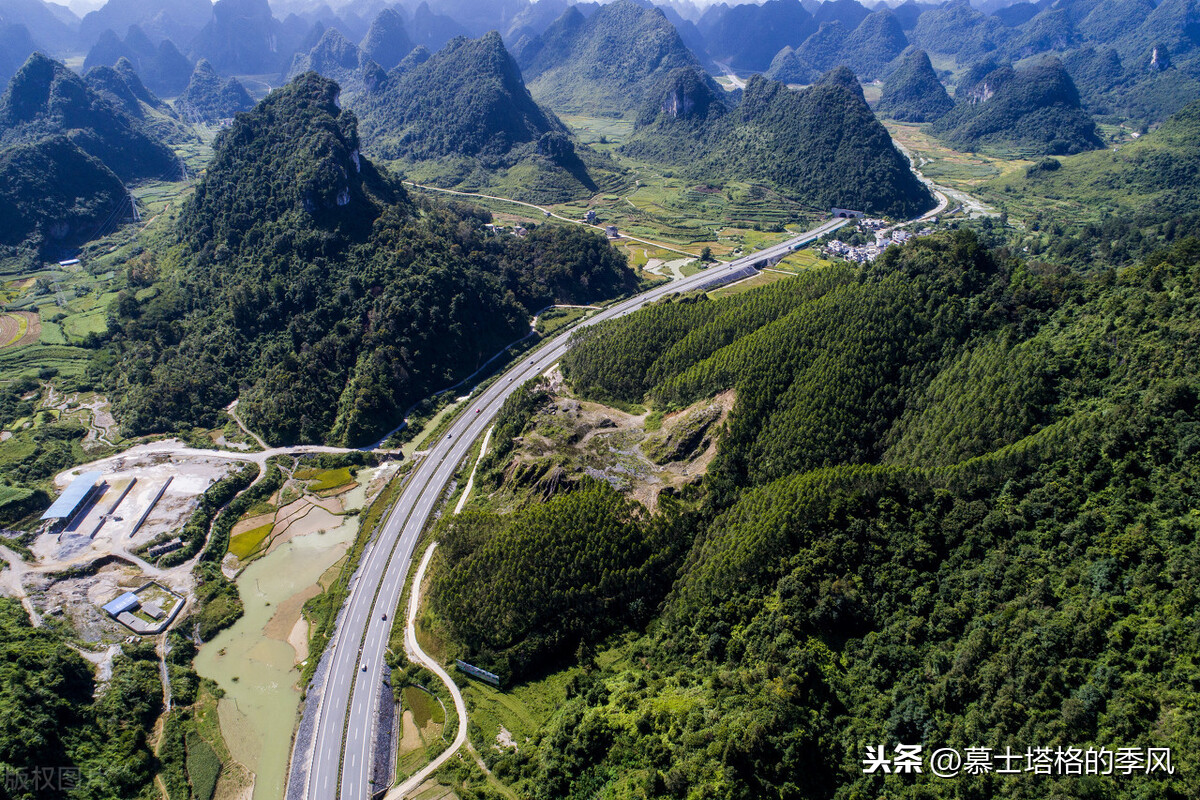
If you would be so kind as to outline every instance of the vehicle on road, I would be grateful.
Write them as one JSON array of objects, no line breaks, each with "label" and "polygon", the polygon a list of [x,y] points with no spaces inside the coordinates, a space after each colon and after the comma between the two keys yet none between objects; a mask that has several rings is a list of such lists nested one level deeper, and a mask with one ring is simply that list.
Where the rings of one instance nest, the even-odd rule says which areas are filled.
[{"label": "vehicle on road", "polygon": [[382,612],[381,618],[382,620],[386,620],[387,618],[387,614],[385,611],[383,614]]},{"label": "vehicle on road", "polygon": [[481,409],[479,408],[478,407],[475,411],[476,415],[477,414],[481,413]]},{"label": "vehicle on road", "polygon": [[369,662],[364,661],[361,666],[361,671],[365,672],[368,668]]}]

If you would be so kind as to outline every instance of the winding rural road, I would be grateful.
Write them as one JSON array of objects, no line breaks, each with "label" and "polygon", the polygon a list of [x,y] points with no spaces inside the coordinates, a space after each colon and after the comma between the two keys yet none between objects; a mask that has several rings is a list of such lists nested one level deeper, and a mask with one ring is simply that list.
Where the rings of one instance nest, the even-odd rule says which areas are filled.
[{"label": "winding rural road", "polygon": [[[381,693],[388,675],[384,659],[395,612],[399,604],[417,541],[457,468],[476,441],[492,423],[502,404],[520,385],[549,371],[567,351],[573,330],[630,314],[644,305],[673,293],[688,291],[754,274],[756,268],[847,223],[846,219],[831,220],[806,233],[733,261],[657,287],[603,310],[525,356],[473,400],[440,441],[433,444],[415,469],[378,535],[366,551],[317,674],[322,677],[320,686],[313,686],[309,703],[315,703],[315,729],[307,743],[298,736],[289,783],[288,798],[363,800],[385,787],[373,785],[373,750]],[[438,764],[452,756],[457,747],[448,748],[439,758]]]},{"label": "winding rural road", "polygon": [[[417,183],[411,180],[403,181],[412,186],[423,190],[473,199],[485,199],[513,204],[537,210],[547,217],[605,232],[606,225],[593,224],[561,215],[546,208],[532,203],[478,193],[446,189]],[[621,233],[620,239],[633,241],[695,258],[697,254],[686,251],[673,246]]]}]

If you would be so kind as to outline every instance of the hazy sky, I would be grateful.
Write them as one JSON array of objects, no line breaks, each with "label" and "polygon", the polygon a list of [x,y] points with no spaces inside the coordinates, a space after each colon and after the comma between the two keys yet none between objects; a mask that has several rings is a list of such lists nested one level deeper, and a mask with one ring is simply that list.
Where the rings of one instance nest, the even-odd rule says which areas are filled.
[{"label": "hazy sky", "polygon": [[[65,3],[75,14],[81,17],[87,13],[104,5],[107,0],[56,0],[61,3]],[[704,7],[714,2],[726,2],[731,5],[747,2],[762,2],[762,0],[691,0],[694,4],[700,7]],[[324,1],[334,8],[346,4],[347,0],[313,0],[314,6]],[[863,3],[868,6],[873,5],[874,0]]]},{"label": "hazy sky", "polygon": [[101,7],[105,4],[106,0],[61,0],[59,1],[68,6],[76,15],[81,17],[90,11],[95,10]]}]

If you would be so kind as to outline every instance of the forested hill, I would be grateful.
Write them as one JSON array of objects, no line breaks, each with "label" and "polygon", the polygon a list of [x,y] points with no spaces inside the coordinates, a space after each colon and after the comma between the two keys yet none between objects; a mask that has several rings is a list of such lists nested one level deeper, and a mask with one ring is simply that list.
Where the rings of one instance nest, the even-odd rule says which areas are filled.
[{"label": "forested hill", "polygon": [[703,76],[674,72],[659,100],[646,103],[636,131],[623,150],[635,158],[675,167],[696,180],[749,180],[770,183],[785,195],[818,209],[843,206],[896,217],[909,217],[932,207],[934,202],[862,98],[861,89],[850,74],[853,90],[825,79],[818,84],[795,93],[782,84],[756,76],[748,83],[740,104],[731,110]]},{"label": "forested hill", "polygon": [[[1060,155],[1077,153],[1103,147],[1094,122],[1082,108],[1078,91],[1059,59],[1049,59],[1035,65],[1016,69],[1003,65],[987,73],[980,83],[978,92],[967,91],[964,99],[962,86],[956,90],[957,106],[935,123],[934,130],[957,149],[974,150],[987,145],[1016,148],[1035,155]],[[962,83],[973,85],[970,74]]]},{"label": "forested hill", "polygon": [[151,287],[135,284],[119,296],[112,311],[112,343],[98,361],[124,428],[132,432],[173,430],[216,421],[216,412],[240,395],[245,419],[271,442],[362,443],[395,426],[408,405],[468,375],[503,346],[527,333],[531,312],[555,301],[587,302],[631,291],[634,275],[603,239],[582,229],[542,226],[525,238],[484,236],[484,212],[411,200],[394,178],[361,155],[355,116],[336,107],[337,84],[308,72],[272,94],[219,136],[212,161],[179,219],[177,245],[164,255],[149,253],[146,273],[161,275]]},{"label": "forested hill", "polygon": [[193,70],[190,78],[181,96],[175,101],[178,112],[184,119],[199,123],[215,123],[222,119],[231,118],[238,113],[250,109],[255,103],[242,84],[235,78],[221,78],[206,59],[200,59]]},{"label": "forested hill", "polygon": [[[152,643],[135,642],[117,646],[110,677],[100,686],[93,677],[95,668],[78,653],[70,627],[51,624],[33,628],[19,601],[5,596],[0,599],[0,670],[5,678],[0,684],[0,711],[7,723],[0,728],[0,765],[11,776],[2,796],[16,800],[65,800],[69,798],[143,798],[154,781],[157,762],[146,735],[161,714],[163,689],[159,676],[159,664]],[[178,683],[177,700],[189,682]],[[43,772],[33,773],[32,769],[50,770],[51,779]]]},{"label": "forested hill", "polygon": [[985,188],[989,196],[1019,203],[1033,211],[1022,245],[1037,256],[1084,269],[1098,264],[1128,264],[1142,258],[1161,244],[1184,236],[1200,234],[1200,100],[1182,109],[1153,131],[1117,148],[1085,153],[1065,158],[1046,158],[1015,174],[992,180]]},{"label": "forested hill", "polygon": [[[1200,501],[1200,241],[1190,240],[1120,273],[1083,278],[986,249],[972,234],[960,232],[915,240],[864,267],[837,266],[722,300],[685,297],[585,331],[561,364],[569,383],[586,396],[648,401],[666,412],[733,387],[737,399],[715,461],[686,506],[670,505],[657,521],[688,537],[673,586],[646,634],[585,644],[613,649],[594,661],[583,646],[550,720],[518,754],[488,756],[496,773],[512,776],[519,794],[536,798],[624,797],[962,797],[968,780],[981,796],[1036,800],[1051,796],[1190,798],[1199,795],[1193,656],[1200,644],[1200,554],[1194,509]],[[1023,759],[1027,748],[1171,748],[1175,771],[1081,778],[1069,775],[863,774],[864,746],[883,745],[890,758],[897,744],[1014,751]],[[493,601],[460,616],[477,642],[537,628],[545,601],[573,620],[572,594],[554,588],[555,568],[519,574],[498,562],[482,571],[482,556],[551,537],[516,516],[511,522],[448,538],[443,588],[475,576],[505,581]],[[592,587],[643,580],[590,535],[578,542],[566,563]],[[585,632],[629,626],[629,608],[593,616]],[[561,500],[538,511],[564,522],[580,509]],[[627,537],[628,512],[617,504],[606,526]]]},{"label": "forested hill", "polygon": [[601,7],[586,19],[578,9],[571,7],[546,31],[519,51],[519,62],[534,97],[558,113],[573,113],[634,115],[646,100],[657,93],[663,80],[674,70],[682,67],[701,68],[700,62],[684,44],[675,28],[659,9],[643,7],[628,0],[618,0]]},{"label": "forested hill", "polygon": [[35,51],[17,72],[0,98],[0,144],[31,143],[47,136],[63,135],[103,163],[125,182],[147,179],[176,178],[179,173],[178,161],[173,152],[160,141],[139,127],[138,123],[87,86],[84,80],[61,64]]},{"label": "forested hill", "polygon": [[1153,216],[1156,222],[1170,217],[1195,213],[1200,202],[1200,104],[1199,100],[1178,112],[1153,131],[1118,149],[1087,153],[1068,159],[1047,159],[1018,175],[993,182],[996,188],[1011,186],[1025,196],[1037,196],[1039,202],[1049,205],[1053,198],[1071,197],[1085,203],[1094,211],[1104,210],[1122,216],[1141,211]]},{"label": "forested hill", "polygon": [[363,97],[358,107],[363,137],[375,151],[388,158],[408,157],[417,160],[454,155],[478,156],[490,160],[500,159],[516,146],[537,142],[542,135],[553,132],[566,135],[566,127],[552,114],[546,113],[531,97],[518,68],[497,32],[492,32],[477,40],[457,38],[422,64],[409,71],[389,76],[388,81]]},{"label": "forested hill", "polygon": [[953,109],[954,104],[936,74],[927,53],[917,48],[910,48],[904,55],[896,69],[885,81],[882,94],[875,110],[880,115],[907,122],[934,122]]},{"label": "forested hill", "polygon": [[398,67],[369,91],[358,95],[352,105],[360,116],[364,142],[370,152],[384,158],[418,162],[439,162],[424,168],[436,172],[439,183],[453,185],[467,178],[478,183],[515,168],[520,174],[514,193],[520,198],[554,203],[595,193],[598,185],[581,155],[594,167],[615,169],[614,165],[577,146],[561,121],[534,101],[499,34],[493,31],[476,40],[457,37],[427,60],[408,69]]},{"label": "forested hill", "polygon": [[77,246],[100,233],[119,207],[128,208],[128,196],[120,179],[100,161],[84,152],[63,135],[41,139],[33,143],[0,148],[0,246],[7,248],[27,247],[39,256],[53,257],[61,252],[60,248]]}]

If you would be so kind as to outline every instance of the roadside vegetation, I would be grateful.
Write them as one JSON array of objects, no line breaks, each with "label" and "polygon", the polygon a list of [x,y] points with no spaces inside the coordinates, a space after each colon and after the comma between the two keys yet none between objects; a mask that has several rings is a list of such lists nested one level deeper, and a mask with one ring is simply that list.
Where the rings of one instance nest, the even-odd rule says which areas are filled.
[{"label": "roadside vegetation", "polygon": [[[1200,245],[1190,239],[1124,270],[1085,277],[988,249],[970,232],[921,238],[864,267],[830,267],[734,297],[665,302],[586,334],[562,364],[567,381],[582,395],[641,403],[668,412],[732,387],[738,398],[704,480],[700,507],[673,517],[686,542],[662,574],[673,576],[648,625],[630,619],[627,606],[587,613],[588,626],[559,648],[567,660],[499,658],[505,643],[538,644],[538,615],[588,609],[588,577],[564,601],[552,589],[558,571],[620,569],[620,562],[591,549],[504,577],[504,560],[477,556],[516,543],[527,518],[558,514],[598,492],[587,483],[561,482],[563,493],[502,518],[481,513],[448,521],[431,601],[449,653],[467,653],[511,671],[505,694],[472,686],[476,713],[494,740],[473,732],[483,759],[519,793],[534,797],[679,796],[705,791],[760,794],[785,785],[789,797],[824,796],[840,785],[871,795],[900,790],[900,777],[863,775],[859,742],[935,741],[959,748],[1037,740],[1053,746],[1170,746],[1175,753],[1191,752],[1187,670],[1194,606],[1188,572],[1192,558],[1197,376],[1192,356]],[[526,446],[541,402],[532,386],[500,416]],[[1181,772],[1127,779],[1157,797],[1190,797],[1193,789]],[[452,606],[466,576],[495,587],[485,616]],[[1014,797],[1043,797],[1047,782],[1072,792],[1071,778],[1020,778],[1004,785]],[[508,560],[540,559],[544,545],[513,549]],[[924,792],[941,797],[948,784],[918,775]],[[532,692],[544,710],[517,722]],[[646,517],[645,542],[670,513]],[[502,466],[514,457],[501,447],[492,457]],[[508,742],[509,721],[527,736]],[[615,527],[628,512],[608,509]],[[786,778],[804,772],[805,789]]]}]

